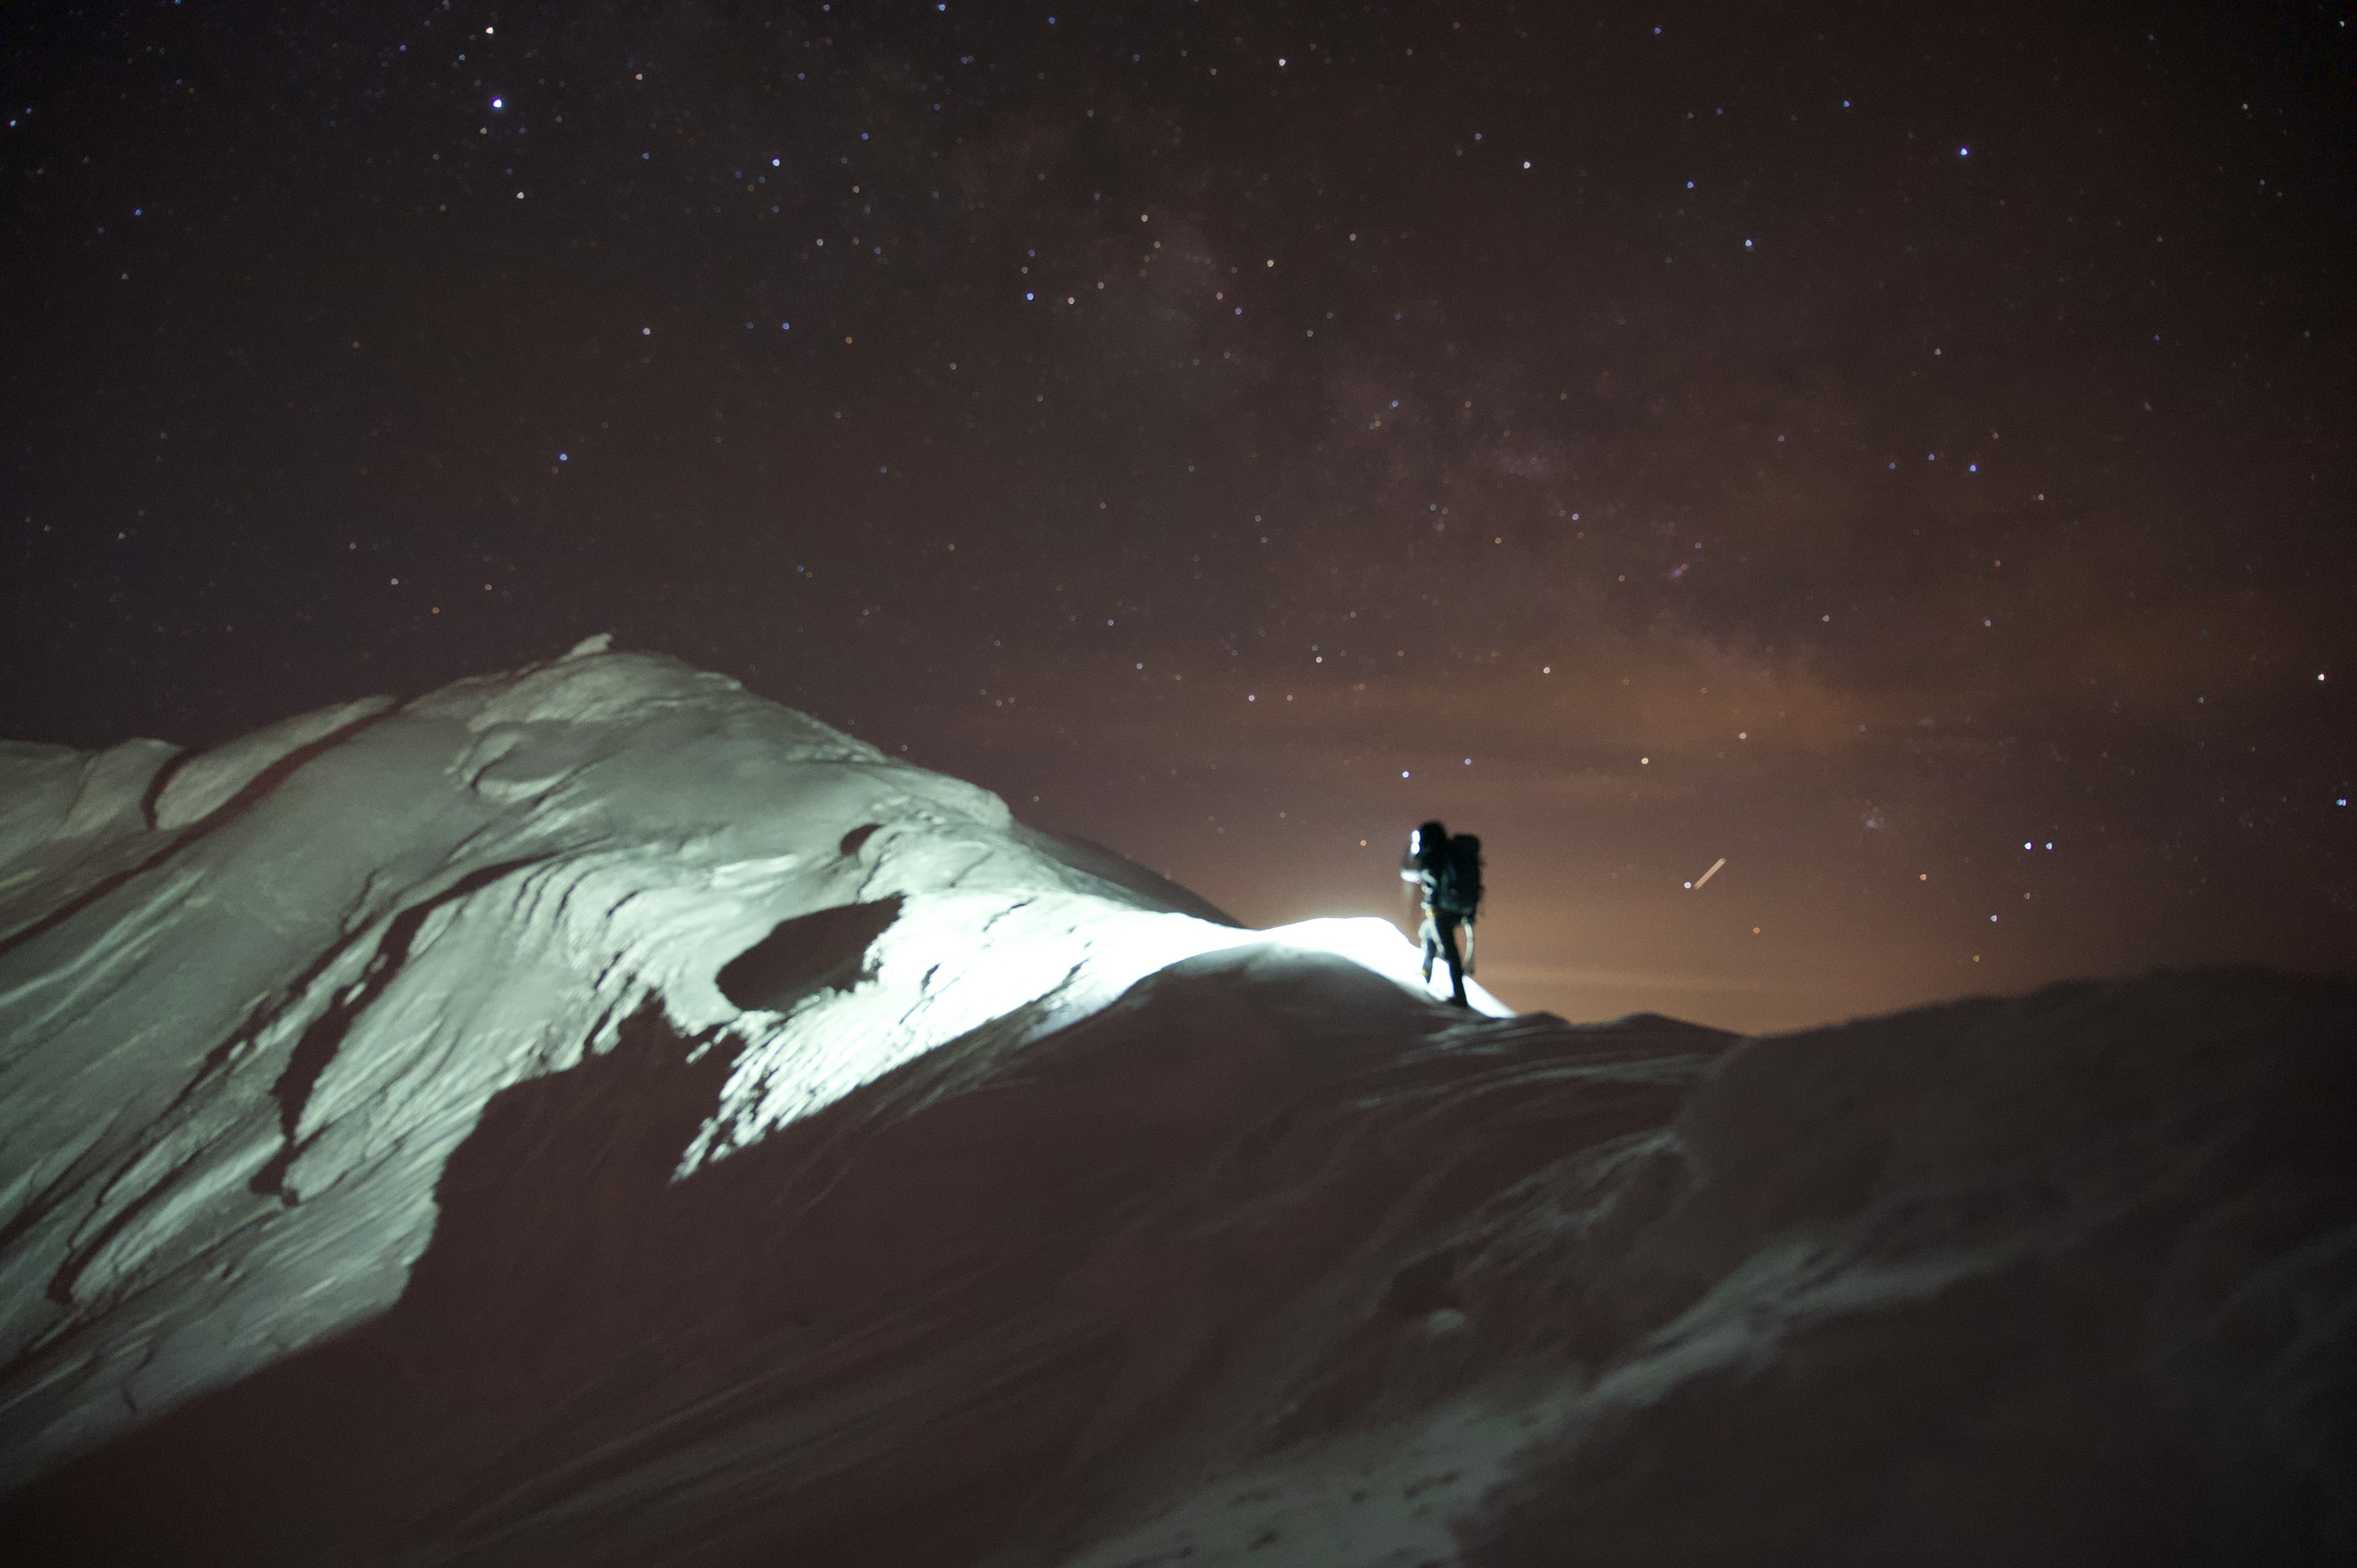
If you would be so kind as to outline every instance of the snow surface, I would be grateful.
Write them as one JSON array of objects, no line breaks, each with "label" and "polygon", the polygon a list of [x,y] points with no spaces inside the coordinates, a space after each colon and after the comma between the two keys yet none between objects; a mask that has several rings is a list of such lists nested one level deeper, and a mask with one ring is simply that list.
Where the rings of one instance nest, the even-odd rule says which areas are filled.
[{"label": "snow surface", "polygon": [[1351,919],[1253,933],[1112,853],[1025,829],[986,791],[909,767],[713,675],[594,645],[535,669],[301,717],[197,757],[159,746],[0,748],[0,1542],[10,1561],[1082,1565],[2357,1561],[2356,989],[2348,982],[2223,971],[2069,985],[1749,1042],[1654,1016],[1583,1026],[1432,1000],[1395,929]]},{"label": "snow surface", "polygon": [[[292,719],[197,757],[137,741],[92,756],[18,745],[0,753],[0,1214],[14,1216],[0,1276],[0,1485],[392,1305],[433,1230],[435,1181],[492,1093],[613,1046],[619,1021],[654,998],[681,1035],[726,1029],[736,1066],[680,1157],[680,1175],[750,1144],[921,1053],[996,1019],[1020,1017],[1016,1043],[1094,1012],[1145,974],[1196,954],[1261,941],[1338,954],[1415,986],[1415,950],[1387,921],[1328,919],[1259,934],[1170,910],[1081,867],[1108,860],[1017,829],[1004,803],[667,659],[608,653],[596,639],[571,656],[514,675],[468,681],[404,705],[377,696]],[[813,974],[748,1011],[716,988],[721,967],[782,925],[851,903],[894,911],[830,983]]]}]

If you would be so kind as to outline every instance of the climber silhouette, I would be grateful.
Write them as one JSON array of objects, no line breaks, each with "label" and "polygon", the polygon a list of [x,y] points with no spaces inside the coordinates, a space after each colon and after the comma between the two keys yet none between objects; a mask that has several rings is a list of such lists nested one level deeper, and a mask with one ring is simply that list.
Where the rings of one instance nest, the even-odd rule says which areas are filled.
[{"label": "climber silhouette", "polygon": [[[1436,956],[1445,958],[1456,1004],[1469,1006],[1463,982],[1473,968],[1473,926],[1482,895],[1480,842],[1471,834],[1449,835],[1441,822],[1429,820],[1412,832],[1401,871],[1403,880],[1419,886],[1424,920],[1419,933],[1423,974],[1428,984]],[[1460,924],[1465,930],[1464,950],[1460,958],[1458,937]]]}]

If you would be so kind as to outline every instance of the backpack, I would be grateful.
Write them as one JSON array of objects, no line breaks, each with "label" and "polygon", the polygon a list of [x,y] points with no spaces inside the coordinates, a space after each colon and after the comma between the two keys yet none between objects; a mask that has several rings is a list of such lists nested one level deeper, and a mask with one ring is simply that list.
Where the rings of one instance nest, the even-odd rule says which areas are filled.
[{"label": "backpack", "polygon": [[1442,847],[1435,869],[1433,903],[1436,909],[1470,918],[1476,914],[1483,895],[1480,843],[1477,835],[1460,833],[1450,836]]}]

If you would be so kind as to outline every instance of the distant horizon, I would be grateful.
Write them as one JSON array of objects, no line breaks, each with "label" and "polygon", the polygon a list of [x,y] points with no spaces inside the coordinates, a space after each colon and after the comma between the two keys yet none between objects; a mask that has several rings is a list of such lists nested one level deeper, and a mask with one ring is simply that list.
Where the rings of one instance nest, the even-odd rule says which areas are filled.
[{"label": "distant horizon", "polygon": [[[2057,983],[2131,978],[2157,971],[2254,967],[2288,974],[2348,975],[2357,967],[2315,960],[2304,965],[2261,957],[2156,956],[2107,968],[2071,969],[2060,961],[2030,967],[1968,960],[1945,990],[1943,966],[1921,953],[1897,975],[1826,974],[1839,955],[1810,952],[1790,972],[1736,962],[1724,969],[1677,966],[1675,946],[1651,952],[1629,932],[1607,931],[1611,952],[1630,957],[1621,966],[1582,961],[1579,950],[1548,951],[1529,928],[1550,913],[1543,894],[1535,897],[1512,862],[1491,853],[1488,875],[1491,894],[1479,925],[1478,977],[1514,1007],[1589,1024],[1646,1012],[1739,1034],[1784,1033],[1972,997],[2020,994]],[[1340,877],[1329,868],[1307,867],[1304,886],[1275,891],[1231,889],[1227,897],[1120,843],[1033,815],[1037,807],[996,790],[1018,823],[1101,845],[1259,930],[1324,918],[1373,917],[1388,921],[1412,940],[1417,925],[1414,891],[1399,882],[1395,867],[1409,827],[1428,813],[1406,811],[1393,843],[1350,847]],[[1675,882],[1643,896],[1665,923],[1689,915],[1693,892]],[[517,667],[551,662],[566,650],[559,649]],[[1212,862],[1213,874],[1232,876],[1233,863]],[[1468,807],[1460,827],[1469,832],[1479,814]],[[1731,856],[1712,887],[1738,868]],[[661,650],[616,646],[616,653],[656,653]],[[984,781],[932,767],[929,769],[974,783]],[[404,703],[430,693],[417,691],[395,699]],[[346,702],[393,693],[356,693]],[[168,736],[123,736],[173,743]],[[486,669],[460,680],[500,674]],[[868,738],[830,724],[856,740]]]},{"label": "distant horizon", "polygon": [[1260,927],[1338,912],[1405,919],[1392,872],[1407,829],[1433,815],[1483,836],[1491,864],[1481,958],[1567,1017],[1673,1005],[1749,1030],[2174,963],[2344,964],[2357,949],[2356,306],[2345,278],[2357,204],[2357,40],[2344,17],[2290,3],[2111,11],[1997,5],[1609,15],[1474,0],[1446,11],[1141,2],[1059,15],[953,0],[944,6],[259,12],[167,5],[29,7],[0,64],[0,145],[13,192],[0,549],[0,735],[88,746],[135,734],[205,746],[361,693],[426,692],[613,630],[1003,798],[1028,821],[1103,842]]}]

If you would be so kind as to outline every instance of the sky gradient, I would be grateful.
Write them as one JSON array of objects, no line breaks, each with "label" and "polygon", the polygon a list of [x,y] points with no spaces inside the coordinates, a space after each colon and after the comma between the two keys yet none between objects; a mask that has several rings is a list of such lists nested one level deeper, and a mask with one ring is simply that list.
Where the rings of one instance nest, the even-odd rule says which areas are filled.
[{"label": "sky gradient", "polygon": [[1113,844],[1254,923],[1407,909],[1394,870],[1407,829],[1437,815],[1489,847],[1480,976],[1508,1001],[1587,1018],[1646,1009],[1746,1030],[2177,961],[2345,968],[2357,946],[2352,675],[2352,6],[1858,6],[993,5],[919,4],[53,7],[9,23],[5,108],[0,735],[93,746],[135,733],[207,745],[307,707],[525,662],[598,631],[718,671],[912,760],[996,789],[1026,820]]}]

